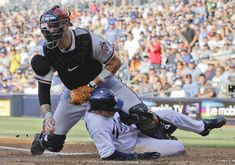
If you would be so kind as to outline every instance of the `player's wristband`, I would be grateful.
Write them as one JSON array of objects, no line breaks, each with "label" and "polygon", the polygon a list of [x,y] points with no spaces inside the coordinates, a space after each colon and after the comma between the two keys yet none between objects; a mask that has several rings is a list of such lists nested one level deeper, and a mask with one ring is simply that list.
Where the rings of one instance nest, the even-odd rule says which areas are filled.
[{"label": "player's wristband", "polygon": [[88,86],[93,88],[94,89],[98,88],[98,85],[94,83],[96,82],[91,81],[88,85]]},{"label": "player's wristband", "polygon": [[45,119],[48,119],[52,117],[52,113],[51,112],[47,112],[44,116]]},{"label": "player's wristband", "polygon": [[103,80],[104,84],[106,82],[114,76],[114,74],[110,71],[105,68],[104,68],[98,76],[102,82]]}]

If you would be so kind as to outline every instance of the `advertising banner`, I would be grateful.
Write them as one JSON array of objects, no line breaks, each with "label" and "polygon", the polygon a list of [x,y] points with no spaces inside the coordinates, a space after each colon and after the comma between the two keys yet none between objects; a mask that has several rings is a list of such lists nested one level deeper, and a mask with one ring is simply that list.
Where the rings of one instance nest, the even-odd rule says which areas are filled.
[{"label": "advertising banner", "polygon": [[193,118],[198,119],[206,119],[213,118],[220,115],[226,116],[228,118],[234,118],[235,120],[235,100],[227,99],[177,99],[173,99],[147,98],[142,98],[145,104],[149,107],[151,111],[156,112],[154,111],[165,110],[170,109],[187,115]]},{"label": "advertising banner", "polygon": [[0,116],[10,116],[10,111],[11,113],[10,108],[10,100],[0,100]]}]

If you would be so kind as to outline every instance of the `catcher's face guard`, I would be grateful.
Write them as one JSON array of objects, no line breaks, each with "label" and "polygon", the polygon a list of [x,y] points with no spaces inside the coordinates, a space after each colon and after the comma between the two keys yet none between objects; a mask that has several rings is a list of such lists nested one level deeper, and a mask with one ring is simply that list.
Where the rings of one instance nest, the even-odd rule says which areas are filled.
[{"label": "catcher's face guard", "polygon": [[53,49],[54,48],[58,45],[59,39],[61,39],[63,35],[65,25],[73,26],[69,19],[69,14],[65,12],[57,6],[56,6],[51,9],[45,12],[41,15],[40,20],[38,25],[47,42],[46,44],[49,49]]}]

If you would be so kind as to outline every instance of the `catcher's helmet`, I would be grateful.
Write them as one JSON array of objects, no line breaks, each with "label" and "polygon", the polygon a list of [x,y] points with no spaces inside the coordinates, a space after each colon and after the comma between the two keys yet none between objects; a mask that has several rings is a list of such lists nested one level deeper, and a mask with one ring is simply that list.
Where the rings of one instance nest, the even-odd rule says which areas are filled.
[{"label": "catcher's helmet", "polygon": [[47,47],[51,49],[56,47],[58,44],[58,40],[62,37],[64,30],[64,28],[63,28],[66,24],[70,26],[72,26],[72,24],[69,17],[70,13],[63,10],[58,6],[54,6],[54,7],[47,11],[43,13],[40,17],[39,27],[42,33],[47,41]]},{"label": "catcher's helmet", "polygon": [[110,90],[105,88],[101,88],[96,90],[92,93],[92,95],[90,99],[90,110],[100,110],[114,112],[119,111],[115,107],[117,103],[114,93]]}]

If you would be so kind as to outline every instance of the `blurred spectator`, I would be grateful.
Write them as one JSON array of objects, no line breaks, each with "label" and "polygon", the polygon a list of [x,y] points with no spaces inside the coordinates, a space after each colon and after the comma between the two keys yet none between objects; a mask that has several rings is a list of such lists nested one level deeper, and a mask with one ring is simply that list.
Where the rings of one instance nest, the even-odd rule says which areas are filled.
[{"label": "blurred spectator", "polygon": [[208,65],[208,68],[205,73],[206,79],[207,81],[211,81],[215,74],[215,70],[217,65],[217,62],[213,60],[209,60],[207,61]]},{"label": "blurred spectator", "polygon": [[136,91],[138,94],[146,96],[146,95],[150,96],[152,94],[153,90],[153,84],[149,83],[149,75],[147,74],[141,74],[139,77],[139,83],[138,87],[136,87],[134,91]]},{"label": "blurred spectator", "polygon": [[212,57],[213,57],[213,52],[211,51],[209,46],[208,43],[204,43],[202,49],[201,53],[201,57],[205,59],[208,58],[208,59]]},{"label": "blurred spectator", "polygon": [[130,62],[129,73],[131,77],[133,77],[138,74],[138,73],[140,62],[137,57],[133,56],[131,61]]},{"label": "blurred spectator", "polygon": [[170,97],[173,98],[180,98],[187,97],[185,90],[182,88],[183,84],[182,80],[176,79],[174,83],[173,88],[170,94]]},{"label": "blurred spectator", "polygon": [[198,38],[197,34],[196,34],[194,29],[191,28],[188,22],[186,22],[180,25],[182,25],[182,34],[185,38],[187,41],[188,50],[190,53],[195,44],[198,39]]},{"label": "blurred spectator", "polygon": [[191,98],[195,97],[198,92],[198,86],[196,82],[193,82],[192,77],[192,75],[190,74],[188,74],[185,76],[183,89],[185,90],[187,96]]},{"label": "blurred spectator", "polygon": [[144,73],[149,73],[151,64],[150,65],[149,57],[148,56],[144,56],[142,59],[141,63],[140,61],[139,69],[139,73],[143,74]]},{"label": "blurred spectator", "polygon": [[186,64],[184,62],[180,61],[179,60],[176,64],[176,76],[178,76],[182,77],[186,75],[187,69]]},{"label": "blurred spectator", "polygon": [[2,83],[3,77],[3,75],[1,71],[0,74],[0,92],[3,85],[3,81]]},{"label": "blurred spectator", "polygon": [[10,63],[9,70],[11,73],[14,73],[16,70],[17,69],[20,67],[20,56],[19,52],[15,49],[14,49],[10,51],[9,54]]},{"label": "blurred spectator", "polygon": [[139,48],[139,44],[138,41],[133,38],[133,34],[132,33],[128,33],[128,37],[124,44],[124,48],[128,53],[129,60],[130,59],[134,58],[132,57],[135,56]]},{"label": "blurred spectator", "polygon": [[26,47],[22,47],[20,51],[20,67],[18,67],[22,70],[24,70],[28,68],[29,66],[30,57],[28,53],[28,51]]},{"label": "blurred spectator", "polygon": [[207,12],[206,11],[206,6],[204,5],[203,4],[201,0],[197,0],[199,1],[196,1],[196,6],[195,11],[198,16],[199,20],[199,23],[203,23],[205,21]]},{"label": "blurred spectator", "polygon": [[222,81],[222,76],[225,70],[225,68],[221,66],[220,66],[216,68],[215,75],[212,79],[211,83],[213,88],[214,88],[216,93],[217,93],[217,97],[221,97],[223,90],[221,90],[224,83]]},{"label": "blurred spectator", "polygon": [[154,83],[155,81],[155,79],[157,76],[159,81],[160,79],[160,78],[156,72],[156,71],[151,65],[150,68],[148,75],[149,75],[149,81],[150,83]]},{"label": "blurred spectator", "polygon": [[108,41],[113,44],[114,44],[118,36],[118,29],[116,29],[115,24],[115,22],[111,22],[109,23],[109,27],[106,31],[105,29],[105,34],[104,34],[107,41]]},{"label": "blurred spectator", "polygon": [[156,37],[155,35],[151,37],[150,40],[147,45],[148,53],[150,58],[150,62],[153,67],[154,67],[158,74],[160,69],[161,63],[161,44],[158,39],[157,36]]},{"label": "blurred spectator", "polygon": [[8,77],[9,73],[9,71],[10,61],[8,56],[2,53],[0,53],[0,70],[3,75],[3,77]]},{"label": "blurred spectator", "polygon": [[200,55],[202,54],[201,50],[202,51],[200,47],[199,48],[199,44],[200,43],[196,42],[194,48],[193,46],[191,54],[192,56],[192,60],[196,62],[195,63],[196,65],[199,61],[200,59]]},{"label": "blurred spectator", "polygon": [[172,87],[170,83],[169,84],[167,76],[162,76],[161,79],[162,87],[165,92],[165,95],[168,96],[169,96],[170,91]]},{"label": "blurred spectator", "polygon": [[174,77],[174,73],[168,71],[166,66],[165,65],[161,65],[159,77],[160,75],[161,79],[166,76],[167,77],[167,81],[168,80],[171,82],[173,82]]},{"label": "blurred spectator", "polygon": [[2,54],[6,55],[7,53],[7,49],[4,43],[4,41],[0,40],[0,54]]},{"label": "blurred spectator", "polygon": [[27,87],[25,87],[23,93],[26,94],[37,94],[38,90],[37,92],[37,83],[36,82],[31,80],[31,81],[28,82]]},{"label": "blurred spectator", "polygon": [[206,98],[215,97],[215,94],[217,94],[213,91],[212,86],[209,82],[207,82],[205,74],[201,73],[203,74],[200,74],[198,79],[200,80],[198,80],[199,84],[199,88],[198,92],[195,96],[199,98]]},{"label": "blurred spectator", "polygon": [[1,89],[1,93],[6,94],[11,92],[8,90],[8,86],[4,84]]},{"label": "blurred spectator", "polygon": [[154,96],[157,97],[168,97],[164,89],[161,81],[157,81],[153,86],[154,90]]},{"label": "blurred spectator", "polygon": [[180,50],[180,53],[182,61],[186,63],[189,63],[192,58],[191,54],[189,53],[188,53],[187,49],[184,48]]},{"label": "blurred spectator", "polygon": [[200,70],[201,73],[205,73],[208,69],[209,66],[208,65],[207,61],[209,60],[209,56],[203,55],[200,59],[200,60],[197,66]]},{"label": "blurred spectator", "polygon": [[138,42],[140,41],[141,37],[141,33],[145,31],[144,30],[142,26],[141,25],[140,19],[139,21],[138,18],[135,22],[137,23],[135,25],[137,26],[134,26],[131,32],[133,34],[133,38]]},{"label": "blurred spectator", "polygon": [[225,68],[221,66],[220,66],[216,68],[215,75],[212,79],[212,85],[213,87],[217,87],[220,86],[222,80],[221,79],[223,74],[225,70]]},{"label": "blurred spectator", "polygon": [[225,83],[229,83],[232,78],[235,77],[235,64],[231,63],[227,66],[226,65],[226,69],[221,78],[221,81]]},{"label": "blurred spectator", "polygon": [[195,61],[192,59],[191,59],[188,64],[187,71],[186,70],[186,75],[189,74],[192,76],[192,81],[195,82],[196,82],[198,77],[201,72],[201,70],[197,67],[196,66]]}]

